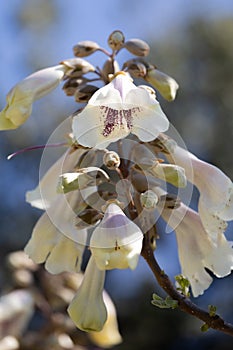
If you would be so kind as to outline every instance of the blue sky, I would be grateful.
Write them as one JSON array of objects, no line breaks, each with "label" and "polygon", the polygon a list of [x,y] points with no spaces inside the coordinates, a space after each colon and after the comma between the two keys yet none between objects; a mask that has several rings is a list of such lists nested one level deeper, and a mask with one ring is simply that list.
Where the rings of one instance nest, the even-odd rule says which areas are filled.
[{"label": "blue sky", "polygon": [[[161,40],[163,36],[169,35],[175,31],[182,28],[183,24],[192,18],[200,15],[209,19],[210,18],[226,15],[233,16],[233,0],[174,0],[170,1],[158,0],[98,0],[87,0],[83,1],[75,0],[55,0],[50,2],[57,4],[57,16],[55,24],[47,30],[47,34],[39,44],[32,41],[30,33],[18,27],[14,20],[14,13],[22,11],[22,6],[28,2],[32,6],[39,7],[42,0],[10,0],[0,2],[0,21],[1,37],[0,56],[1,62],[0,75],[1,90],[9,89],[13,84],[27,73],[24,62],[28,60],[30,53],[29,48],[34,51],[44,55],[39,59],[46,61],[46,56],[48,56],[48,62],[55,63],[63,58],[68,57],[72,55],[72,46],[77,42],[83,40],[97,40],[101,45],[106,45],[106,38],[109,33],[115,29],[121,29],[125,34],[127,38],[134,37],[138,37],[153,41]],[[2,95],[1,93],[0,102],[2,101]],[[5,95],[5,90],[1,92]]]}]

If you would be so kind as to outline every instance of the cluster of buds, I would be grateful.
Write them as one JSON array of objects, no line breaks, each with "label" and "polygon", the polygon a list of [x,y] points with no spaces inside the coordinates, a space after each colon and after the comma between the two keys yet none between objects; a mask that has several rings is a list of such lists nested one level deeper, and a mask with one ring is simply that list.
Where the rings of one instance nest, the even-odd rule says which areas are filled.
[{"label": "cluster of buds", "polygon": [[[106,270],[136,268],[143,246],[143,238],[154,232],[153,250],[158,236],[156,225],[158,218],[162,216],[167,223],[166,232],[176,231],[178,250],[182,273],[189,281],[194,297],[202,294],[212,282],[212,277],[206,272],[206,267],[218,277],[223,277],[229,274],[233,268],[232,244],[226,240],[225,233],[227,222],[233,219],[233,186],[231,181],[221,170],[199,159],[165,134],[171,124],[158,103],[153,87],[168,101],[174,100],[178,87],[178,82],[143,59],[150,51],[147,43],[138,39],[126,40],[122,32],[115,31],[107,38],[110,52],[91,41],[83,41],[74,46],[74,58],[64,60],[57,66],[45,69],[33,74],[14,87],[7,96],[7,105],[0,114],[0,129],[12,129],[21,125],[31,113],[33,102],[47,94],[64,80],[63,89],[68,96],[74,96],[77,102],[87,102],[85,106],[72,115],[72,126],[65,154],[47,171],[36,189],[27,193],[26,200],[32,205],[45,211],[35,226],[30,240],[24,249],[35,263],[45,263],[45,268],[51,273],[56,274],[66,271],[76,273],[80,273],[83,254],[87,245],[91,255],[80,286],[69,307],[68,312],[75,325],[82,330],[90,332],[103,330],[108,321],[109,314],[103,292]],[[189,207],[191,196],[185,196],[188,182],[197,188],[200,193],[197,212]],[[83,58],[91,55],[98,51],[108,56],[102,68],[95,67]],[[120,70],[116,57],[123,48],[136,57],[125,62]],[[135,86],[133,78],[142,78],[146,85]],[[102,82],[103,86],[92,85],[93,82]]]}]

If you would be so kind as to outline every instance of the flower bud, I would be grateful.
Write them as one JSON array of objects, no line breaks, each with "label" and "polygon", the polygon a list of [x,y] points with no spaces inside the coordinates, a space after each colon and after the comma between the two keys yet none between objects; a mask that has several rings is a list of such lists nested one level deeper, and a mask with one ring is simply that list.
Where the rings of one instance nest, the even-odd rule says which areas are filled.
[{"label": "flower bud", "polygon": [[149,171],[152,174],[160,179],[161,179],[177,187],[182,187],[180,188],[186,187],[187,183],[187,178],[186,180],[185,172],[183,168],[179,166],[170,164],[165,164],[157,162]]},{"label": "flower bud", "polygon": [[133,60],[126,61],[123,66],[123,69],[128,71],[127,72],[133,77],[136,78],[142,78],[146,76],[147,71],[146,67],[143,62],[140,62],[139,60],[131,59]]},{"label": "flower bud", "polygon": [[140,199],[141,205],[146,209],[155,209],[159,200],[158,195],[154,192],[151,190],[147,190],[146,192],[142,193],[141,192]]},{"label": "flower bud", "polygon": [[75,225],[78,229],[82,229],[88,227],[86,226],[94,225],[100,220],[103,218],[103,214],[101,213],[97,210],[93,208],[90,207],[83,210],[83,211],[79,213],[75,221]]},{"label": "flower bud", "polygon": [[108,39],[108,44],[111,49],[115,51],[119,50],[123,47],[125,39],[124,35],[121,31],[117,30],[114,30],[110,35]]},{"label": "flower bud", "polygon": [[106,83],[110,82],[109,75],[113,75],[121,70],[120,69],[118,62],[116,60],[112,61],[112,59],[108,58],[110,59],[106,60],[102,69],[102,73],[104,77]]},{"label": "flower bud", "polygon": [[169,101],[173,101],[176,97],[176,93],[179,87],[178,83],[171,77],[155,68],[151,68],[153,69],[149,69],[145,78],[152,86],[156,88],[165,99]]},{"label": "flower bud", "polygon": [[88,84],[90,85],[86,85],[80,86],[80,87],[76,89],[76,91],[74,95],[75,97],[75,101],[80,103],[84,102],[88,102],[89,100],[92,96],[99,88],[93,85]]},{"label": "flower bud", "polygon": [[114,170],[120,166],[120,158],[118,154],[116,152],[112,151],[109,151],[104,154],[103,161],[106,167],[111,170]]},{"label": "flower bud", "polygon": [[88,80],[84,78],[70,78],[72,79],[68,79],[65,84],[64,84],[62,89],[66,94],[68,96],[73,96],[75,93],[78,87],[86,83]]},{"label": "flower bud", "polygon": [[125,48],[131,53],[134,55],[139,56],[146,56],[148,55],[150,51],[150,47],[149,46],[145,41],[138,39],[131,39],[126,42],[125,41],[124,48]]},{"label": "flower bud", "polygon": [[106,172],[101,169],[97,167],[90,167],[86,168],[83,168],[76,172],[65,173],[61,175],[59,181],[57,189],[58,194],[59,193],[66,193],[79,189],[79,190],[84,189],[90,186],[94,186],[100,184],[100,183],[109,181],[109,177]]},{"label": "flower bud", "polygon": [[88,56],[92,54],[100,48],[98,44],[96,42],[90,41],[82,41],[73,47],[73,52],[76,57],[84,57]]},{"label": "flower bud", "polygon": [[82,75],[87,73],[90,72],[94,72],[96,68],[87,61],[81,58],[71,58],[73,59],[68,59],[61,62],[68,70],[66,72],[66,77],[77,78],[81,77]]},{"label": "flower bud", "polygon": [[144,174],[134,170],[134,171],[131,172],[131,182],[134,187],[138,192],[142,193],[146,191],[151,187],[158,186],[159,184],[154,177],[150,176],[145,176]]}]

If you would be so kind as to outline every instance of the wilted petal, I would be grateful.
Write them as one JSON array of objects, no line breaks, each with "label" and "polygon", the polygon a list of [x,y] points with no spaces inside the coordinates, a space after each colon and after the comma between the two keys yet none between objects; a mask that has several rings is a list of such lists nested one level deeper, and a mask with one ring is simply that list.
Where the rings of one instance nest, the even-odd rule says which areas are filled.
[{"label": "wilted petal", "polygon": [[14,129],[18,127],[24,123],[30,115],[32,111],[32,106],[33,102],[41,98],[49,93],[56,88],[64,76],[67,69],[64,65],[58,65],[56,66],[47,68],[34,73],[26,78],[20,82],[8,93],[7,98],[7,104],[5,108],[0,112],[0,130],[9,129]]},{"label": "wilted petal", "polygon": [[95,228],[90,241],[90,248],[97,265],[101,269],[112,269],[116,268],[123,269],[128,268],[135,269],[137,265],[139,256],[141,252],[142,246],[143,234],[138,226],[135,224],[126,216],[118,205],[113,203],[108,205],[103,219],[99,225]]},{"label": "wilted petal", "polygon": [[[169,225],[175,229],[177,239],[179,258],[182,270],[182,274],[187,277],[191,285],[192,291],[195,297],[203,293],[208,288],[212,281],[212,279],[205,269],[206,267],[213,272],[218,277],[223,277],[231,273],[233,266],[233,254],[232,245],[228,242],[223,234],[219,233],[215,240],[206,232],[201,221],[200,216],[196,212],[182,204],[181,204],[179,208],[172,210],[173,217],[169,215],[171,211],[167,209],[164,210],[162,214],[165,220],[168,220],[169,216],[170,216]],[[177,226],[177,219],[181,218],[180,222]]]},{"label": "wilted petal", "polygon": [[105,148],[111,143],[126,137],[129,133],[133,133],[143,141],[150,141],[156,138],[159,133],[168,129],[169,123],[165,115],[162,111],[158,102],[153,98],[149,92],[144,89],[139,88],[133,84],[131,79],[125,72],[118,72],[109,84],[101,88],[93,95],[88,104],[83,111],[74,117],[73,122],[73,134],[78,143],[88,147]]},{"label": "wilted petal", "polygon": [[103,290],[105,278],[105,272],[98,269],[96,265],[93,257],[91,257],[86,268],[84,276],[82,283],[68,309],[68,313],[75,324],[79,329],[86,331],[100,331],[102,330],[107,318],[107,312],[106,307],[104,303],[103,296]]}]

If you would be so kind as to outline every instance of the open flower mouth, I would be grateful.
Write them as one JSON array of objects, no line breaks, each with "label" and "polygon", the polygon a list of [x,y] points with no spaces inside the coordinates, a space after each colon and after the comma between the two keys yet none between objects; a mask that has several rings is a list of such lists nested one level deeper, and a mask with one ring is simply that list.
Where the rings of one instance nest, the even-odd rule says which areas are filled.
[{"label": "open flower mouth", "polygon": [[121,129],[122,127],[123,129],[127,128],[129,132],[132,130],[133,122],[133,118],[142,110],[138,107],[134,107],[129,109],[119,109],[121,110],[116,109],[106,106],[101,106],[100,108],[102,117],[104,121],[104,125],[103,136],[108,137],[113,132],[115,128]]}]

